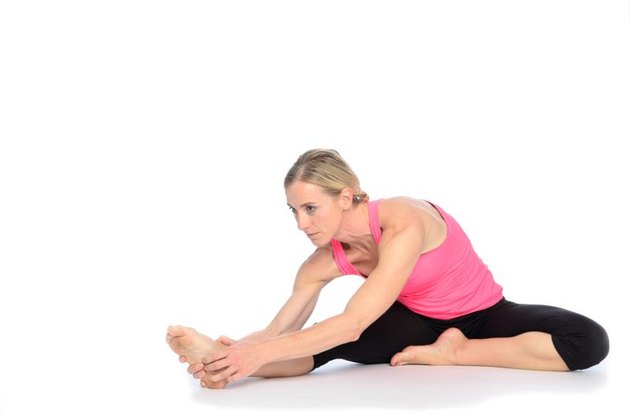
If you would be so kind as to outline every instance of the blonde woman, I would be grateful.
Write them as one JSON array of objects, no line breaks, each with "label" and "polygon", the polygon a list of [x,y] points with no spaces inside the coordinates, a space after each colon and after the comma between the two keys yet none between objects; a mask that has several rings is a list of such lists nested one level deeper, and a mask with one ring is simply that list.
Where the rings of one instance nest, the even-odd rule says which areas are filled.
[{"label": "blonde woman", "polygon": [[[223,337],[215,341],[187,327],[173,326],[168,328],[167,341],[183,362],[189,362],[188,370],[204,387],[219,388],[248,376],[271,377],[303,375],[333,359],[342,359],[365,364],[388,363],[394,366],[410,364],[439,365],[470,365],[556,371],[585,369],[602,361],[607,355],[609,347],[607,333],[599,324],[579,314],[552,306],[520,304],[506,300],[489,269],[476,254],[466,234],[454,218],[438,205],[428,201],[404,197],[370,200],[349,165],[335,150],[315,149],[302,154],[288,172],[284,184],[288,204],[301,231],[308,237],[316,248],[297,272],[292,295],[267,327],[238,341]],[[313,310],[322,288],[336,278],[348,274],[360,275],[366,280],[349,300],[344,312],[303,329]]]}]

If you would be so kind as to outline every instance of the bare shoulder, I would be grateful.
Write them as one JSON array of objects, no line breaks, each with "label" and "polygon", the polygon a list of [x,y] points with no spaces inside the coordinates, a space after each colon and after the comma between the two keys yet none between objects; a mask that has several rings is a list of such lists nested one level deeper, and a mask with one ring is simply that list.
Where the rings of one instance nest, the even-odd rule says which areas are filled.
[{"label": "bare shoulder", "polygon": [[324,247],[322,248],[317,248],[302,264],[299,269],[296,277],[295,286],[301,286],[315,284],[325,285],[332,280],[342,275],[337,266],[333,256],[332,249],[329,247]]},{"label": "bare shoulder", "polygon": [[413,225],[421,225],[426,218],[432,214],[431,211],[435,209],[426,201],[403,196],[398,197],[394,197],[381,200],[379,204],[379,221],[382,226],[387,227],[393,227],[398,228]]},{"label": "bare shoulder", "polygon": [[383,199],[379,205],[379,222],[383,230],[383,237],[384,239],[403,231],[413,233],[421,237],[423,247],[422,252],[426,252],[440,245],[446,237],[447,229],[446,223],[435,207],[428,202],[423,200],[406,197],[395,197],[393,198]]}]

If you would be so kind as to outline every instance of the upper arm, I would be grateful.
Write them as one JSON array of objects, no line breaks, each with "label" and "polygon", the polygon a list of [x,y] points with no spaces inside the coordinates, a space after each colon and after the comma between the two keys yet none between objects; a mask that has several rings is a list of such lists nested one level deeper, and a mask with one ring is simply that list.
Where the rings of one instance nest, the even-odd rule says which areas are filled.
[{"label": "upper arm", "polygon": [[424,243],[424,229],[422,223],[411,214],[403,215],[389,222],[382,222],[383,232],[379,248],[379,260],[376,267],[350,300],[344,312],[356,321],[360,333],[382,315],[395,301],[404,287],[422,251]]}]

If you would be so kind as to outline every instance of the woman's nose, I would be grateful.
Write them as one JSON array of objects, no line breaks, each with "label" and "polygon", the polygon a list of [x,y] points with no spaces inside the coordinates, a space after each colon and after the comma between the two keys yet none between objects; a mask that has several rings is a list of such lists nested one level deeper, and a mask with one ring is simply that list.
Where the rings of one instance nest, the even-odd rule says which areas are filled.
[{"label": "woman's nose", "polygon": [[300,213],[299,212],[296,216],[297,225],[299,230],[303,231],[307,228],[309,224],[308,217]]}]

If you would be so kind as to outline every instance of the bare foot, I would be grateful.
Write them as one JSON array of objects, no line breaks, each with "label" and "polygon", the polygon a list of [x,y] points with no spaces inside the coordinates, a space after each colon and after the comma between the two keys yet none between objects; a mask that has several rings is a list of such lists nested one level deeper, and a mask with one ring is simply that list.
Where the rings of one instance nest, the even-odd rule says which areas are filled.
[{"label": "bare foot", "polygon": [[432,345],[413,346],[409,346],[402,351],[394,355],[391,360],[391,365],[396,366],[410,364],[439,365],[456,365],[456,360],[457,352],[468,340],[460,330],[456,328],[449,328],[440,335],[436,341]]},{"label": "bare foot", "polygon": [[[199,365],[195,369],[195,365],[201,364],[203,358],[210,353],[223,349],[225,346],[198,332],[192,328],[181,326],[168,326],[166,340],[173,351],[180,356],[180,362],[184,357],[186,362],[190,365],[189,372],[194,373],[203,370],[203,365]],[[201,383],[203,387],[216,389],[225,388],[226,382],[224,381],[214,382],[209,379],[209,374],[201,376]]]}]

